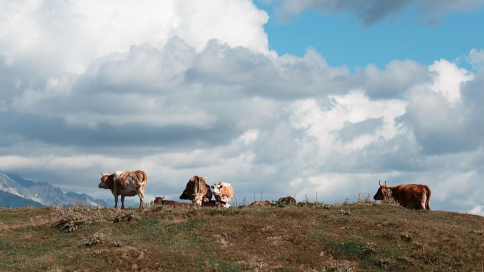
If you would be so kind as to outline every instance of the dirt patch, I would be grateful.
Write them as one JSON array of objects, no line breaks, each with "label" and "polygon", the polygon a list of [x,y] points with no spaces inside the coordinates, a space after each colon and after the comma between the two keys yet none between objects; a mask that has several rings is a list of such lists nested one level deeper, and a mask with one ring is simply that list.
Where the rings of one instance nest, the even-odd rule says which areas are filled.
[{"label": "dirt patch", "polygon": [[222,248],[227,248],[229,245],[229,243],[222,235],[218,234],[214,234],[214,236],[220,244],[221,244]]}]

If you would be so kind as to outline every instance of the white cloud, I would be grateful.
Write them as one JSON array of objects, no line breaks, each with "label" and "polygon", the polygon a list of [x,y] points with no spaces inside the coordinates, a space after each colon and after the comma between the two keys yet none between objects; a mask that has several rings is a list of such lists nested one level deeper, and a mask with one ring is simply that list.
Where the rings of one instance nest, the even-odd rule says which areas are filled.
[{"label": "white cloud", "polygon": [[435,62],[429,66],[429,71],[434,72],[434,79],[433,83],[430,87],[433,91],[440,94],[446,98],[451,105],[455,105],[455,103],[459,100],[460,96],[460,88],[462,84],[473,79],[473,75],[463,68],[459,68],[455,63],[452,63],[446,60],[441,59],[441,60]]},{"label": "white cloud", "polygon": [[28,178],[50,181],[66,190],[83,188],[98,197],[110,198],[109,192],[96,190],[100,172],[142,169],[149,175],[149,196],[164,195],[176,198],[192,175],[210,176],[210,182],[226,181],[234,185],[239,202],[263,191],[265,198],[275,199],[287,194],[313,198],[316,191],[320,201],[342,201],[356,198],[358,193],[373,195],[379,179],[403,183],[416,182],[429,184],[435,193],[434,207],[467,211],[484,204],[475,193],[468,200],[462,185],[478,186],[483,174],[483,126],[480,118],[484,113],[483,71],[474,74],[446,60],[439,60],[429,66],[410,60],[393,60],[381,70],[372,64],[352,72],[346,67],[331,67],[316,50],[309,48],[303,57],[287,55],[281,56],[269,51],[263,26],[268,17],[249,0],[136,2],[127,0],[107,9],[113,2],[43,1],[5,2],[0,18],[0,82],[4,87],[0,95],[0,162],[1,170],[12,170]]},{"label": "white cloud", "polygon": [[26,66],[40,74],[50,73],[60,74],[65,72],[79,74],[84,72],[89,64],[94,60],[112,53],[127,51],[133,45],[137,46],[147,43],[161,49],[173,36],[178,36],[200,52],[210,39],[216,39],[233,47],[242,46],[264,54],[269,54],[267,36],[262,27],[267,22],[268,16],[265,12],[257,9],[250,0],[209,0],[191,1],[187,0],[145,1],[141,2],[132,0],[118,1],[96,1],[90,0],[80,1],[43,0],[39,1],[22,0],[20,1],[3,1],[0,13],[0,52],[7,66]]},{"label": "white cloud", "polygon": [[481,205],[474,207],[473,209],[469,211],[469,213],[479,215],[484,216],[484,206],[479,206]]},{"label": "white cloud", "polygon": [[470,64],[471,64],[474,69],[477,69],[483,66],[484,64],[484,50],[482,49],[478,50],[474,48],[469,52],[468,56],[465,56],[465,60]]}]

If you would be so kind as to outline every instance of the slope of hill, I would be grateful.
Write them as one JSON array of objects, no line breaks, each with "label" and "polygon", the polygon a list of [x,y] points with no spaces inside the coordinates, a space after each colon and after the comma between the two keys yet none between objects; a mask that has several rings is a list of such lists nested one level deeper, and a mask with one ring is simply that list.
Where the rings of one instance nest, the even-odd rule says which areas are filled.
[{"label": "slope of hill", "polygon": [[[24,179],[17,174],[0,172],[0,190],[14,195],[40,203],[43,205],[55,205],[59,204],[70,205],[77,204],[80,202],[87,204],[94,204],[107,205],[103,200],[98,201],[87,195],[74,193],[70,195],[64,194],[60,188],[56,187],[45,181],[37,182]],[[14,206],[5,202],[6,207]]]},{"label": "slope of hill", "polygon": [[484,217],[473,215],[434,211],[413,211],[397,206],[372,203],[342,205],[304,204],[303,206],[280,207],[267,207],[176,209],[153,207],[142,211],[131,209],[122,211],[106,208],[97,210],[79,206],[68,210],[57,209],[53,207],[25,209],[4,209],[0,211],[0,266],[6,271],[240,271],[482,271],[484,258]]},{"label": "slope of hill", "polygon": [[7,208],[11,207],[15,208],[22,207],[26,207],[30,205],[34,207],[42,207],[43,205],[37,202],[27,199],[21,197],[7,192],[1,191],[0,192],[0,207],[4,207]]}]

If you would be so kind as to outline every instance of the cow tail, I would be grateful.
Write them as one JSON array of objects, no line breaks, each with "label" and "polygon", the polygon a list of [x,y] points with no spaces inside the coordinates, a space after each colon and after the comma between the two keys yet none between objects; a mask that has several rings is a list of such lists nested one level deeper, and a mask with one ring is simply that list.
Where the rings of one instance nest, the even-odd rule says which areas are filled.
[{"label": "cow tail", "polygon": [[425,204],[425,208],[428,210],[430,210],[431,193],[431,191],[429,187],[427,185],[426,187],[427,195],[427,199]]}]

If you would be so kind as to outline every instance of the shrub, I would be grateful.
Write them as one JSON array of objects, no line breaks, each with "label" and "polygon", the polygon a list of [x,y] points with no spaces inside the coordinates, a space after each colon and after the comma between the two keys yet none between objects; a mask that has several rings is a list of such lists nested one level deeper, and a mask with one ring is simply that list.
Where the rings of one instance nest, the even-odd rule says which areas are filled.
[{"label": "shrub", "polygon": [[104,221],[104,220],[98,210],[94,212],[85,206],[78,205],[65,209],[63,209],[60,205],[56,205],[52,214],[53,220],[50,226],[54,228],[58,228],[67,232],[72,232],[77,229],[80,225],[93,223],[97,222]]},{"label": "shrub", "polygon": [[135,216],[131,211],[122,210],[116,212],[113,221],[113,223],[124,222],[128,222],[135,221],[139,220],[139,217]]},{"label": "shrub", "polygon": [[107,239],[107,237],[105,234],[99,233],[93,233],[95,234],[90,235],[87,240],[84,241],[79,244],[78,247],[91,247],[91,246],[104,243]]}]

